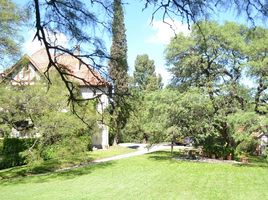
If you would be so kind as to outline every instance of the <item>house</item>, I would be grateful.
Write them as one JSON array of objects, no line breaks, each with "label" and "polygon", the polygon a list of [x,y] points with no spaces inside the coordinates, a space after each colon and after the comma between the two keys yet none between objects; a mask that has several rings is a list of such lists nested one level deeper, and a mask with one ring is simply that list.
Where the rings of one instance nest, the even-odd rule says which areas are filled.
[{"label": "house", "polygon": [[[82,64],[78,59],[70,55],[63,54],[55,57],[57,63],[67,71],[71,75],[70,79],[78,84],[81,92],[81,96],[85,99],[89,99],[98,96],[99,102],[96,109],[99,113],[103,113],[104,109],[108,106],[108,96],[107,96],[109,84],[107,82],[101,75],[92,68],[89,69],[86,65]],[[9,80],[12,85],[31,85],[38,81],[47,69],[48,63],[49,65],[49,60],[45,49],[41,49],[30,56],[24,55],[18,62],[1,74],[1,77]],[[101,131],[92,137],[92,142],[94,147],[101,148],[109,148],[109,142],[108,140],[109,136],[108,127],[100,122],[99,126]],[[20,133],[15,131],[18,137]]]}]

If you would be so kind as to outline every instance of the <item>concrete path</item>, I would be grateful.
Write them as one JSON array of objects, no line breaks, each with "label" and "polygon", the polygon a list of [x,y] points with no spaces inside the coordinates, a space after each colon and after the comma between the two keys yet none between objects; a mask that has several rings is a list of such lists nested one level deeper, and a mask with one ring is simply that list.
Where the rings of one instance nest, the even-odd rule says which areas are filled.
[{"label": "concrete path", "polygon": [[[167,144],[163,144],[155,145],[149,148],[145,147],[147,146],[143,144],[125,143],[123,144],[118,144],[121,146],[127,147],[129,148],[134,147],[138,149],[137,151],[125,154],[115,156],[107,158],[96,160],[92,162],[95,163],[100,163],[105,162],[127,158],[135,156],[143,155],[149,153],[164,150],[172,148]],[[178,146],[174,146],[174,149],[179,149],[192,148],[190,147]]]},{"label": "concrete path", "polygon": [[[132,157],[142,155],[153,152],[169,149],[171,148],[170,145],[166,144],[161,144],[155,145],[149,148],[146,147],[148,146],[144,144],[128,143],[122,143],[124,144],[119,144],[119,145],[124,147],[138,149],[137,151],[125,154],[119,155],[101,159],[95,160],[87,163],[83,163],[79,165],[71,166],[73,167],[68,167],[56,170],[56,172],[58,172],[67,171],[72,169],[79,168],[87,166],[94,164],[102,163],[117,160]],[[174,149],[190,149],[193,147],[178,146],[174,146]]]}]

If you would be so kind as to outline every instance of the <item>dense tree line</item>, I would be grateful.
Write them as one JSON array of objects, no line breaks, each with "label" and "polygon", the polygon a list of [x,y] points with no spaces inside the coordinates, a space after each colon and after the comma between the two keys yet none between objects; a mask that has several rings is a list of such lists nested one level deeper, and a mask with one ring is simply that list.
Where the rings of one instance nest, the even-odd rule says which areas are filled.
[{"label": "dense tree line", "polygon": [[[192,28],[191,34],[187,36],[180,34],[172,39],[165,52],[167,62],[173,78],[169,86],[164,89],[159,89],[152,92],[138,88],[139,92],[143,94],[141,104],[138,100],[136,111],[130,119],[126,131],[135,135],[137,140],[142,141],[145,136],[151,143],[169,140],[176,140],[180,138],[191,137],[195,146],[203,146],[205,152],[210,155],[215,153],[219,158],[235,152],[256,152],[257,141],[253,133],[267,132],[267,57],[267,47],[268,43],[267,29],[257,27],[252,29],[235,23],[228,22],[222,25],[215,22],[200,22]],[[147,62],[147,71],[143,73],[144,77],[150,70],[150,63]],[[147,81],[139,83],[141,87]]]},{"label": "dense tree line", "polygon": [[[216,153],[222,156],[239,149],[243,151],[248,151],[253,143],[252,133],[260,131],[267,128],[267,71],[267,54],[268,38],[267,29],[255,26],[251,28],[233,23],[226,23],[222,25],[215,22],[205,21],[212,12],[223,8],[227,9],[231,8],[244,15],[254,24],[256,16],[267,20],[267,1],[250,1],[246,0],[225,2],[221,1],[148,0],[144,1],[145,8],[152,5],[156,7],[152,17],[158,12],[162,12],[163,17],[178,17],[190,25],[193,21],[190,36],[180,34],[172,39],[165,52],[166,59],[173,77],[172,81],[168,88],[162,89],[161,78],[156,75],[153,61],[146,55],[138,56],[135,65],[135,71],[133,77],[128,78],[127,49],[122,2],[118,0],[112,1],[88,1],[54,0],[48,1],[34,0],[29,2],[30,14],[33,20],[36,31],[35,37],[45,45],[49,59],[49,64],[45,74],[49,83],[53,82],[48,73],[50,68],[54,67],[60,76],[68,93],[69,99],[74,105],[76,100],[80,100],[75,85],[67,78],[69,74],[57,65],[57,61],[49,54],[53,53],[57,54],[64,53],[75,56],[84,64],[89,64],[104,73],[108,73],[113,87],[110,91],[112,102],[110,109],[111,129],[115,143],[119,141],[120,136],[122,141],[144,140],[152,143],[186,137],[191,137],[196,145],[202,145],[208,154]],[[69,137],[65,135],[66,127],[60,125],[62,117],[73,120],[69,113],[57,112],[62,108],[56,107],[66,105],[62,99],[51,99],[50,103],[43,102],[44,109],[40,109],[38,102],[30,101],[35,99],[31,93],[35,91],[34,87],[20,91],[12,90],[4,85],[2,97],[1,128],[7,133],[16,122],[28,116],[43,135],[45,140],[38,149],[42,150],[47,141],[57,142]],[[0,1],[1,29],[0,37],[3,38],[0,55],[15,55],[18,51],[16,39],[9,36],[16,34],[16,27],[22,17],[17,15],[15,4],[10,1]],[[113,42],[110,55],[106,50],[100,39],[90,30],[101,27],[106,31],[112,28]],[[71,42],[69,47],[61,47],[52,36],[63,32]],[[109,59],[109,70],[103,71],[102,59]],[[73,55],[74,47],[82,43],[80,55]],[[71,126],[69,133],[81,134],[77,130],[83,129],[79,123],[74,131]],[[44,113],[50,105],[56,105],[52,109],[58,113]],[[96,6],[103,11],[101,15],[95,14]],[[245,85],[245,80],[249,80],[254,83],[249,87]],[[22,99],[14,98],[19,95],[23,95]],[[55,132],[53,123],[58,123]],[[56,87],[61,83],[55,82]],[[9,99],[14,100],[7,104]],[[88,116],[94,116],[91,112]],[[46,131],[52,134],[44,134]]]}]

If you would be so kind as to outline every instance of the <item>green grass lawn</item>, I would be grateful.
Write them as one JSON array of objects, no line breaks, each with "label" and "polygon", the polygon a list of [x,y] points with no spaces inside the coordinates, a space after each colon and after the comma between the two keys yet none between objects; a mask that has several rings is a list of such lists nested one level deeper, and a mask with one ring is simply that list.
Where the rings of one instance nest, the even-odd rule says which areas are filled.
[{"label": "green grass lawn", "polygon": [[56,173],[52,173],[48,175],[38,175],[30,177],[6,179],[1,180],[0,187],[1,200],[34,200],[41,199],[48,200],[59,199],[70,200],[117,199],[173,199],[202,199],[206,200],[231,199],[231,200],[240,199],[246,200],[259,199],[261,200],[268,199],[268,193],[267,189],[268,181],[268,169],[267,165],[258,164],[250,165],[212,164],[179,161],[170,158],[169,152],[159,152],[142,156],[134,157],[106,163],[91,165],[87,167],[77,169],[66,172]]},{"label": "green grass lawn", "polygon": [[86,163],[90,162],[94,160],[105,158],[118,155],[123,154],[129,153],[135,151],[134,149],[127,148],[119,146],[113,146],[106,150],[98,150],[81,154],[82,155],[75,155],[66,157],[62,157],[58,159],[55,159],[39,163],[36,163],[32,165],[28,166],[27,165],[23,166],[15,167],[7,169],[1,170],[0,169],[0,181],[2,180],[1,179],[5,179],[23,177],[33,174],[42,174],[55,171],[63,168],[70,167],[84,163]]},{"label": "green grass lawn", "polygon": [[112,146],[107,150],[99,150],[91,152],[88,153],[88,156],[94,160],[104,158],[118,155],[123,154],[124,154],[136,151],[136,150],[124,147],[118,146]]}]

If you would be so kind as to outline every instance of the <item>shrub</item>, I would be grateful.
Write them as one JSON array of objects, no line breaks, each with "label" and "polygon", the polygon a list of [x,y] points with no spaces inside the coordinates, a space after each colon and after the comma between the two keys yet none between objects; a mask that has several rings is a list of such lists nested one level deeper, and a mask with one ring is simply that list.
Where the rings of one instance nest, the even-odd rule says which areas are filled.
[{"label": "shrub", "polygon": [[4,138],[3,143],[2,155],[3,157],[1,161],[0,162],[0,169],[2,169],[17,166],[21,165],[26,164],[26,158],[21,153],[26,150],[30,148],[33,144],[34,143],[34,139],[28,139],[30,138],[25,139],[11,138]]},{"label": "shrub", "polygon": [[259,144],[257,140],[251,137],[250,137],[246,139],[237,146],[236,151],[239,154],[247,153],[249,154],[253,154],[255,152],[258,145]]},{"label": "shrub", "polygon": [[3,141],[5,140],[1,139],[0,140],[0,155],[2,155],[3,147]]},{"label": "shrub", "polygon": [[59,159],[63,158],[68,159],[74,157],[78,155],[83,154],[87,151],[91,151],[92,150],[92,146],[91,139],[89,136],[81,136],[79,137],[72,136],[64,138],[62,140],[56,143],[48,145],[49,146],[41,146],[42,150],[40,155],[43,160]]},{"label": "shrub", "polygon": [[268,162],[268,146],[266,146],[266,148],[264,150],[263,155],[267,160]]}]

